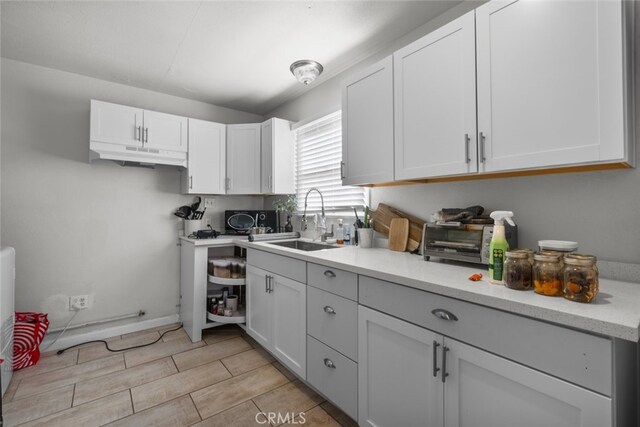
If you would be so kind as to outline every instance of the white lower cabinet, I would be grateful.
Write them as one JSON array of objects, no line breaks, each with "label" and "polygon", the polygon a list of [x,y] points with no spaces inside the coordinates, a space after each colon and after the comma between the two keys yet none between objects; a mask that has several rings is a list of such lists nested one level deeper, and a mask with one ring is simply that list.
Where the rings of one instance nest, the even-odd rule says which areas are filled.
[{"label": "white lower cabinet", "polygon": [[247,270],[247,333],[260,344],[275,355],[282,364],[301,377],[306,378],[306,284],[248,265]]},{"label": "white lower cabinet", "polygon": [[498,427],[505,426],[604,427],[612,425],[612,404],[611,399],[511,361],[382,313],[360,306],[358,310],[359,322],[359,361],[358,365],[359,391],[359,424],[365,426],[397,426]]}]

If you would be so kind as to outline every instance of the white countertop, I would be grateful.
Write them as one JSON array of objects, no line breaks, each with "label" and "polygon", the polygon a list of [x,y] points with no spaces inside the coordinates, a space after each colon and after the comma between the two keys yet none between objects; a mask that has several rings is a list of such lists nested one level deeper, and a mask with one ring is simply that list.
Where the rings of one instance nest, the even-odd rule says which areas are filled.
[{"label": "white countertop", "polygon": [[600,279],[600,291],[595,301],[588,304],[576,303],[560,297],[546,297],[530,291],[515,291],[500,285],[491,284],[487,281],[473,282],[467,279],[472,273],[481,272],[486,278],[486,268],[482,266],[466,266],[424,261],[421,256],[378,248],[366,249],[352,246],[308,252],[277,246],[264,242],[250,243],[246,239],[232,243],[248,248],[256,249],[342,269],[434,293],[582,330],[636,342],[640,339],[640,284]]},{"label": "white countertop", "polygon": [[196,239],[190,238],[183,236],[179,236],[180,240],[190,243],[196,246],[206,246],[210,247],[223,246],[233,246],[240,243],[248,243],[248,236],[219,235],[218,238],[206,239]]}]

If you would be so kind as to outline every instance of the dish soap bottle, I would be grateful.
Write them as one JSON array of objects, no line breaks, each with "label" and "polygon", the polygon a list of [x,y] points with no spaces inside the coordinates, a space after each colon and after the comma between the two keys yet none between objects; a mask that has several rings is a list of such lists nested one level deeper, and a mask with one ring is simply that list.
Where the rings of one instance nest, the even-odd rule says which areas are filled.
[{"label": "dish soap bottle", "polygon": [[338,219],[338,227],[336,233],[336,243],[342,245],[344,244],[344,234],[343,221],[342,219]]},{"label": "dish soap bottle", "polygon": [[494,211],[489,215],[494,221],[492,238],[490,242],[489,253],[489,282],[496,284],[504,284],[503,275],[504,269],[505,253],[510,249],[505,237],[505,230],[504,221],[507,221],[511,226],[516,226],[512,218],[514,214],[512,211]]}]

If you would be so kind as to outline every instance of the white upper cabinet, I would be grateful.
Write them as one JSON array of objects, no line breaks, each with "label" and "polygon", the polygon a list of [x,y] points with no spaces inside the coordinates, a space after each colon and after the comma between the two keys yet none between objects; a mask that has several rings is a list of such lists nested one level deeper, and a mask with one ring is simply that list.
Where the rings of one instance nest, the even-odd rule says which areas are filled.
[{"label": "white upper cabinet", "polygon": [[227,172],[227,194],[259,194],[261,190],[261,125],[259,124],[245,124],[227,125],[227,142],[226,146],[227,156],[226,162]]},{"label": "white upper cabinet", "polygon": [[343,185],[367,184],[393,181],[393,139],[394,135],[393,112],[393,58],[390,56],[368,68],[350,77],[342,85],[342,179]]},{"label": "white upper cabinet", "polygon": [[266,194],[291,194],[295,193],[294,183],[295,181],[294,168],[294,138],[291,129],[291,123],[285,120],[273,118],[266,121],[261,124],[261,193]]},{"label": "white upper cabinet", "polygon": [[226,163],[225,159],[226,145],[226,126],[222,124],[194,119],[188,119],[188,158],[187,169],[182,171],[182,192],[186,194],[225,194]]},{"label": "white upper cabinet", "polygon": [[399,180],[477,172],[476,151],[476,98],[475,75],[475,33],[474,12],[472,11],[394,53],[395,126],[395,179]]},{"label": "white upper cabinet", "polygon": [[119,105],[95,100],[91,100],[90,127],[90,140],[94,142],[115,144],[136,147],[142,147],[143,143],[142,135],[143,117],[143,109]]},{"label": "white upper cabinet", "polygon": [[625,112],[626,92],[626,44],[623,1],[544,1],[522,0],[518,1],[492,1],[476,9],[477,38],[478,124],[480,147],[484,146],[484,153],[481,157],[481,171],[499,171],[606,162],[633,162],[627,143]]},{"label": "white upper cabinet", "polygon": [[144,139],[145,145],[151,148],[181,152],[187,152],[187,118],[175,115],[144,110]]}]

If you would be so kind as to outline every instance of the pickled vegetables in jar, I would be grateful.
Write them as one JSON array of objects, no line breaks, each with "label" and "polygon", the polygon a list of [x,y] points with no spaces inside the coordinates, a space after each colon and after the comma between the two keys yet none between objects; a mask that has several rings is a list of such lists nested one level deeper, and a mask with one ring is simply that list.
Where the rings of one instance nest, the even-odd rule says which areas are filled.
[{"label": "pickled vegetables in jar", "polygon": [[563,293],[565,298],[574,301],[586,303],[590,302],[597,296],[599,289],[599,274],[596,264],[597,260],[596,257],[589,255],[571,254],[564,257],[563,279],[564,281]]},{"label": "pickled vegetables in jar", "polygon": [[532,267],[529,261],[529,255],[525,250],[506,251],[506,259],[504,267],[504,283],[507,288],[518,290],[528,290],[532,289]]},{"label": "pickled vegetables in jar", "polygon": [[548,252],[543,254],[534,254],[535,263],[533,269],[533,277],[534,291],[539,294],[547,296],[562,296],[563,292],[562,257],[558,254]]}]

